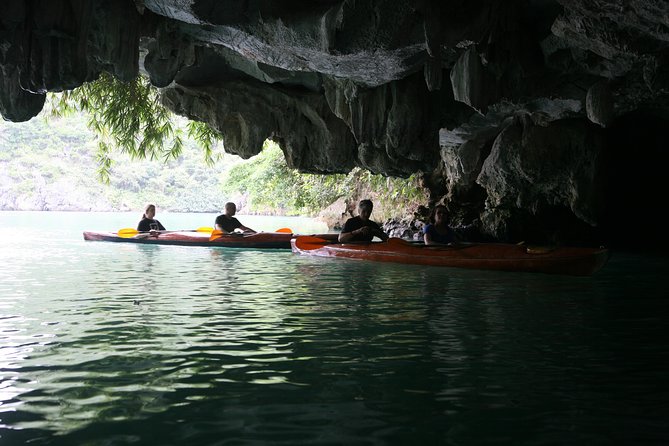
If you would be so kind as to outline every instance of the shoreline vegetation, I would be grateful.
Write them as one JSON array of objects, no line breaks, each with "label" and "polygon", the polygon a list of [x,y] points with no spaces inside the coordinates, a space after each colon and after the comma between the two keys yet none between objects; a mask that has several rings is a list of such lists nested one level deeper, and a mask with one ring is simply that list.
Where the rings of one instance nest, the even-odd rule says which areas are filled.
[{"label": "shoreline vegetation", "polygon": [[[203,148],[193,138],[183,138],[183,148],[177,157],[162,159],[145,159],[116,151],[108,154],[109,175],[107,184],[97,175],[100,165],[97,135],[87,127],[88,117],[81,112],[69,116],[46,119],[41,115],[25,123],[0,122],[0,210],[117,212],[139,211],[149,202],[156,204],[162,212],[216,213],[222,210],[226,201],[235,201],[242,213],[251,215],[300,216],[319,218],[333,230],[351,215],[346,212],[355,209],[358,199],[371,198],[375,204],[373,218],[379,222],[406,217],[428,201],[427,191],[420,187],[418,178],[407,179],[388,178],[356,168],[348,174],[326,175],[303,174],[287,167],[281,149],[271,141],[266,141],[260,154],[248,160],[224,153],[220,140],[214,147]],[[174,127],[185,128],[189,123],[183,118],[174,117]]]}]

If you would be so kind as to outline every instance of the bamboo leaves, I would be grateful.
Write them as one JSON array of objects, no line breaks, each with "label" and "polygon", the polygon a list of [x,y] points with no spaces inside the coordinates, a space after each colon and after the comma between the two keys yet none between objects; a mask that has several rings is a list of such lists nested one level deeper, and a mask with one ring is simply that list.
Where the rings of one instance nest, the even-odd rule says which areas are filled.
[{"label": "bamboo leaves", "polygon": [[[115,149],[129,155],[134,159],[161,159],[166,162],[179,157],[184,148],[183,132],[175,123],[175,116],[161,103],[158,90],[150,84],[149,80],[140,76],[130,82],[123,82],[108,73],[102,73],[96,81],[86,83],[74,90],[57,94],[50,94],[50,115],[55,116],[64,116],[78,111],[85,112],[89,117],[88,126],[96,133],[98,140],[98,176],[103,182],[108,183],[112,164],[110,155]],[[204,123],[191,123],[188,127],[188,135],[202,145],[206,162],[211,165],[216,161],[212,147],[223,137],[219,133]]]}]

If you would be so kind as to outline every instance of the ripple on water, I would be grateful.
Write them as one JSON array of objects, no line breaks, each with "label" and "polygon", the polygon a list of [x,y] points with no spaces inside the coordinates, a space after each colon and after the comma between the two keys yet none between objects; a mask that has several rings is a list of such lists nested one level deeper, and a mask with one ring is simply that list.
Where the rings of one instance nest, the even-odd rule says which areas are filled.
[{"label": "ripple on water", "polygon": [[0,252],[7,266],[0,271],[0,434],[10,444],[169,444],[489,444],[607,444],[609,440],[643,438],[658,445],[665,438],[668,352],[662,340],[669,307],[662,297],[663,281],[653,281],[668,268],[650,259],[617,260],[594,278],[574,278],[447,269],[306,258],[279,251],[274,252],[82,243],[66,246],[54,241],[36,255]]}]

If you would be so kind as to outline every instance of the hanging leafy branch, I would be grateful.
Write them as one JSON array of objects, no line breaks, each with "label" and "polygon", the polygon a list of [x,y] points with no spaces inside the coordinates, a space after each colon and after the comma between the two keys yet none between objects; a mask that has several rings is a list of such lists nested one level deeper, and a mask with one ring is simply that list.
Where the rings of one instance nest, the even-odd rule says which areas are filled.
[{"label": "hanging leafy branch", "polygon": [[[96,133],[98,138],[98,175],[103,182],[108,183],[112,161],[110,155],[115,149],[136,159],[161,159],[165,161],[178,158],[183,149],[183,130],[175,124],[175,115],[160,103],[158,90],[144,76],[139,76],[130,82],[122,82],[110,74],[103,72],[96,81],[86,83],[76,89],[58,94],[49,94],[50,116],[61,117],[77,112],[84,112],[89,116],[88,127]],[[210,165],[216,161],[213,150],[216,142],[222,139],[221,135],[205,123],[189,122],[187,135],[203,146],[205,161]]]},{"label": "hanging leafy branch", "polygon": [[211,167],[221,158],[221,153],[215,154],[214,150],[217,141],[222,140],[222,135],[211,127],[211,126],[205,123],[197,121],[188,121],[188,136],[200,144],[204,152],[204,159],[206,164]]}]

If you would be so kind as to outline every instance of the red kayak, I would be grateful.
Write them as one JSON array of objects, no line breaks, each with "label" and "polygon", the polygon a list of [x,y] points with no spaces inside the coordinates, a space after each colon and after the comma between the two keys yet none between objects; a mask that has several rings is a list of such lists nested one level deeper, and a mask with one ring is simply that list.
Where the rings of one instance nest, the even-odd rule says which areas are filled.
[{"label": "red kayak", "polygon": [[609,255],[608,250],[601,248],[549,247],[531,247],[522,245],[491,243],[465,243],[452,246],[427,246],[408,242],[398,238],[392,238],[385,242],[359,243],[335,243],[324,238],[309,236],[299,236],[290,240],[293,252],[305,255],[325,257],[340,257],[354,259],[411,264],[490,270],[533,272],[586,276],[592,274],[605,264]]},{"label": "red kayak", "polygon": [[[144,234],[133,236],[129,236],[115,232],[95,232],[87,231],[83,233],[85,241],[101,241],[123,243],[192,246],[220,247],[233,248],[291,249],[290,241],[295,234],[283,232],[263,232],[247,234],[219,234],[213,237],[210,232],[184,231],[163,231],[154,236],[148,236]],[[338,234],[318,234],[317,238],[322,239],[336,240]]]}]

